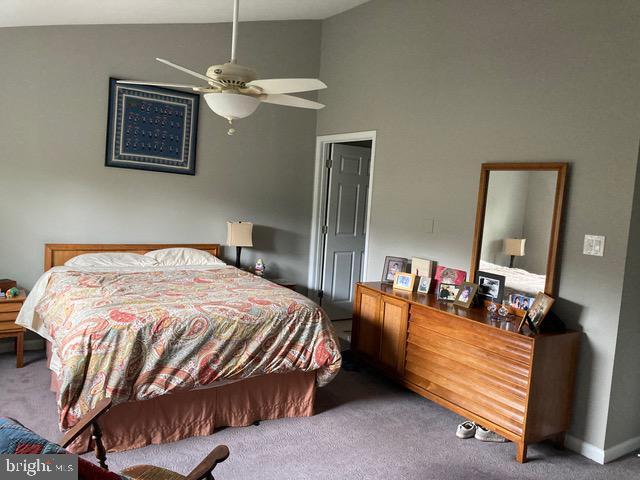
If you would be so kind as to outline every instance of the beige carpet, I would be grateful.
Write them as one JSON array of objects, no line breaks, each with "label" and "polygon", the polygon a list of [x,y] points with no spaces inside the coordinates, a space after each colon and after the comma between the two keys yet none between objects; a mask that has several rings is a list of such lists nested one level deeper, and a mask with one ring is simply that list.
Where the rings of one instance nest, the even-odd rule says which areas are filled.
[{"label": "beige carpet", "polygon": [[[640,459],[633,454],[603,467],[574,453],[558,451],[549,445],[534,445],[529,449],[531,462],[521,465],[514,461],[515,447],[511,444],[487,444],[472,439],[459,441],[453,433],[461,418],[412,393],[398,387],[365,368],[358,371],[343,371],[335,381],[318,392],[318,414],[309,418],[266,421],[255,427],[223,429],[212,436],[189,439],[174,443],[109,455],[109,463],[113,470],[136,464],[149,463],[186,473],[219,443],[227,444],[231,451],[231,457],[216,470],[217,480],[260,479],[438,479],[548,479],[640,479]],[[31,352],[27,356],[28,363],[22,370],[15,369],[14,358],[11,354],[0,354],[0,415],[14,417],[49,439],[58,439],[54,395],[47,390],[48,377],[43,354]]]}]

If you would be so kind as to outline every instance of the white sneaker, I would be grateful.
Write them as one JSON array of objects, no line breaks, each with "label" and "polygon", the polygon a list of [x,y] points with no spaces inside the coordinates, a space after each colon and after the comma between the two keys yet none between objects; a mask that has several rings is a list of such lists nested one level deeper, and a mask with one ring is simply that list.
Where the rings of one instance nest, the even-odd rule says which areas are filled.
[{"label": "white sneaker", "polygon": [[475,438],[481,441],[488,442],[496,442],[498,443],[507,442],[507,440],[501,436],[496,433],[485,428],[477,424],[477,428],[475,430]]},{"label": "white sneaker", "polygon": [[456,435],[458,438],[465,439],[472,438],[476,432],[476,425],[470,421],[466,421],[460,424],[459,424],[457,428]]}]

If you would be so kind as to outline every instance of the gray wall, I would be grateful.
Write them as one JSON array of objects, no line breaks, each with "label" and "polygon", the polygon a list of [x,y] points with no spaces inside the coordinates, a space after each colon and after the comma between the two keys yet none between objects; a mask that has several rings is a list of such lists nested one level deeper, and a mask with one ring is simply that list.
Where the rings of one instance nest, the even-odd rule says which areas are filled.
[{"label": "gray wall", "polygon": [[636,184],[629,239],[629,253],[626,264],[619,329],[617,339],[612,390],[612,398],[609,409],[610,420],[607,426],[606,446],[611,447],[629,439],[635,438],[636,444],[640,443],[640,311],[638,303],[638,289],[640,285],[640,158],[636,178]]},{"label": "gray wall", "polygon": [[[0,29],[0,197],[2,207],[0,275],[16,279],[23,287],[31,287],[43,269],[43,246],[45,242],[225,242],[227,219],[241,219],[257,223],[253,249],[244,249],[243,257],[245,265],[262,255],[269,273],[285,276],[304,285],[307,271],[316,115],[311,111],[263,104],[254,115],[237,123],[237,135],[227,136],[225,120],[213,114],[201,99],[197,152],[197,176],[188,176],[104,167],[109,77],[190,83],[194,79],[155,61],[155,57],[167,58],[201,72],[212,64],[228,61],[231,33],[230,24],[206,25],[79,26]],[[321,23],[313,21],[257,22],[240,25],[239,62],[255,67],[262,78],[285,77],[318,77]]]},{"label": "gray wall", "polygon": [[[508,238],[522,238],[527,196],[527,188],[528,172],[505,172],[498,171],[490,173],[488,187],[481,253],[481,260],[509,267],[510,257],[503,253],[503,239]],[[515,266],[519,266],[520,258],[516,258]]]},{"label": "gray wall", "polygon": [[523,238],[527,239],[525,246],[525,256],[516,259],[516,265],[530,272],[545,275],[547,266],[548,252],[555,199],[555,195],[558,175],[554,172],[537,172],[533,171],[528,174],[526,201],[523,229]]},{"label": "gray wall", "polygon": [[[506,0],[408,1],[375,0],[323,22],[321,78],[332,87],[320,93],[320,100],[329,106],[318,115],[318,135],[377,129],[368,274],[371,280],[379,277],[385,255],[430,257],[449,267],[469,268],[480,164],[487,161],[571,161],[560,268],[559,297],[554,310],[572,327],[584,330],[571,434],[599,448],[604,448],[628,238],[640,123],[640,92],[638,88],[640,33],[637,28],[640,5],[636,0],[604,2],[598,0],[544,1],[531,2]],[[605,258],[582,256],[583,234],[596,233],[608,236]],[[425,222],[435,217],[435,233],[428,233]]]}]

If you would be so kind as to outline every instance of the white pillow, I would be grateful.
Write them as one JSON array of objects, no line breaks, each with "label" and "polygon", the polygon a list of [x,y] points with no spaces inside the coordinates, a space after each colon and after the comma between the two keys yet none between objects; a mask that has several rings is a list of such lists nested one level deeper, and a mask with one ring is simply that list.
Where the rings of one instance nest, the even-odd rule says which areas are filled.
[{"label": "white pillow", "polygon": [[168,248],[145,253],[145,256],[154,259],[158,265],[164,266],[213,265],[225,265],[222,261],[213,255],[205,251],[189,248]]},{"label": "white pillow", "polygon": [[64,266],[77,267],[141,267],[158,266],[157,262],[152,258],[140,254],[121,252],[104,252],[102,253],[97,253],[83,254],[75,257],[65,262]]}]

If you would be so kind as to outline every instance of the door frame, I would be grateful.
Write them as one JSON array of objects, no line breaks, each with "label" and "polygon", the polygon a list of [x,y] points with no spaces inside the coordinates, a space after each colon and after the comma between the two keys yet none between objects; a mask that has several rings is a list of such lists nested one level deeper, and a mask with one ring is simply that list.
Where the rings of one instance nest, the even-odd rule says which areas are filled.
[{"label": "door frame", "polygon": [[320,280],[322,269],[322,235],[321,224],[325,216],[326,204],[326,196],[327,170],[325,163],[328,156],[329,144],[371,140],[371,155],[369,171],[369,182],[365,226],[365,246],[361,277],[364,281],[366,277],[368,257],[373,185],[374,163],[375,155],[377,130],[365,131],[316,136],[316,145],[314,175],[313,204],[310,240],[308,286],[310,296],[316,298],[320,285]]}]

